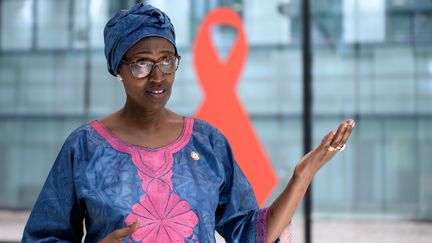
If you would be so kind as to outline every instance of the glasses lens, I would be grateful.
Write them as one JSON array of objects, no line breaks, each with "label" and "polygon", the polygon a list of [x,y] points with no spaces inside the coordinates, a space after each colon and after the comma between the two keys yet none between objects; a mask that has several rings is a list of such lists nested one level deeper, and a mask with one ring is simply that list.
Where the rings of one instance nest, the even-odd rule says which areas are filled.
[{"label": "glasses lens", "polygon": [[132,74],[137,78],[145,78],[151,71],[153,66],[153,62],[145,61],[139,61],[133,65],[132,70]]},{"label": "glasses lens", "polygon": [[169,74],[175,72],[177,68],[178,64],[178,58],[175,56],[171,56],[173,57],[168,57],[163,60],[159,63],[159,66],[162,72],[166,74]]}]

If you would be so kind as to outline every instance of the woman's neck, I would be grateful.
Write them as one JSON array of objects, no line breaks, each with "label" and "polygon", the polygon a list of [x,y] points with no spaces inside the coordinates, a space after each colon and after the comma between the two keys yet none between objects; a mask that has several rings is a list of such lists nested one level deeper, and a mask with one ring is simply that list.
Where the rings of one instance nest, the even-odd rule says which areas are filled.
[{"label": "woman's neck", "polygon": [[166,123],[170,115],[170,111],[164,107],[156,110],[144,110],[131,104],[130,102],[126,102],[125,106],[119,111],[119,116],[121,120],[129,125],[139,129],[153,129],[159,127],[164,123]]},{"label": "woman's neck", "polygon": [[102,124],[116,136],[127,143],[139,145],[145,147],[155,148],[164,146],[171,143],[177,139],[180,135],[184,125],[183,117],[163,107],[159,110],[149,111],[145,111],[136,107],[125,104],[125,106],[120,110],[101,120]]}]

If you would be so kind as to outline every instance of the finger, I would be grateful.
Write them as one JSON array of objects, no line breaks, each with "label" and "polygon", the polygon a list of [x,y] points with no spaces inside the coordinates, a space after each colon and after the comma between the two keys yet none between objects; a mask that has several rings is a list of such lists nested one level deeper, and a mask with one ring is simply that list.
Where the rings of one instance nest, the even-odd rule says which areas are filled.
[{"label": "finger", "polygon": [[138,227],[140,222],[138,218],[134,223],[126,227],[116,230],[112,232],[113,236],[117,239],[122,239],[130,235],[135,232]]},{"label": "finger", "polygon": [[332,146],[332,142],[337,132],[335,131],[330,131],[325,137],[323,140],[322,149],[322,150],[324,153],[322,158],[326,161],[330,160],[338,151],[333,147]]},{"label": "finger", "polygon": [[331,141],[331,146],[335,148],[339,146],[340,145],[343,138],[343,136],[345,133],[348,125],[347,121],[341,123],[334,137],[332,143]]},{"label": "finger", "polygon": [[330,146],[334,136],[337,133],[334,131],[330,131],[322,140],[320,144],[320,146],[323,150],[328,151],[328,147]]},{"label": "finger", "polygon": [[340,146],[342,146],[346,144],[352,132],[355,125],[355,123],[352,119],[348,124],[349,124],[344,135],[343,136],[342,140],[340,144]]}]

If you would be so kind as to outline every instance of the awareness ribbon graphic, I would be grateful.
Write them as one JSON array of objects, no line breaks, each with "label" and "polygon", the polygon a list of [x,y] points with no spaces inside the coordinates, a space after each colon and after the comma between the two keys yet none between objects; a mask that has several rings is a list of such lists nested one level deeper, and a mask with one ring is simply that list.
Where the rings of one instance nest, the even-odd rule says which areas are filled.
[{"label": "awareness ribbon graphic", "polygon": [[[205,120],[216,126],[221,130],[230,142],[237,161],[244,174],[245,174],[252,186],[256,197],[259,204],[262,205],[277,184],[277,179],[273,171],[269,160],[255,133],[254,129],[249,118],[236,94],[236,87],[247,56],[248,47],[244,29],[240,17],[232,10],[225,7],[221,7],[210,12],[204,20],[198,32],[194,47],[194,62],[195,70],[204,92],[204,99],[195,116]],[[225,60],[221,60],[217,52],[212,43],[211,34],[211,28],[215,25],[228,25],[237,29],[237,36],[229,54]]]}]

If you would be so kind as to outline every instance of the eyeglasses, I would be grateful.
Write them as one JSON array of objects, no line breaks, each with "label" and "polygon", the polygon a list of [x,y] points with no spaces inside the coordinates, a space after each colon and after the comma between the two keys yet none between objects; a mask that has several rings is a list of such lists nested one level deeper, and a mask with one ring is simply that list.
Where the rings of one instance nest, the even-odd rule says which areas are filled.
[{"label": "eyeglasses", "polygon": [[168,56],[157,62],[146,60],[141,60],[131,63],[128,62],[124,60],[121,60],[121,62],[127,64],[131,69],[132,73],[135,78],[144,78],[148,76],[153,70],[156,66],[165,74],[170,74],[174,73],[177,69],[179,65],[180,60],[180,56],[178,55],[174,55],[172,56]]}]

